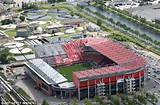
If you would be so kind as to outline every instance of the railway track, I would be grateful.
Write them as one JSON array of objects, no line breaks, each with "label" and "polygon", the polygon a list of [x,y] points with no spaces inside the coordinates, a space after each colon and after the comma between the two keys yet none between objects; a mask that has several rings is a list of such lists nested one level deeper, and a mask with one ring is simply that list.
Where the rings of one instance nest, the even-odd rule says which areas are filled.
[{"label": "railway track", "polygon": [[[16,105],[36,105],[33,103],[31,103],[31,101],[27,99],[16,91],[13,87],[8,84],[7,81],[5,81],[1,76],[0,79],[1,84],[6,92],[8,93],[13,102],[11,103],[14,103]],[[4,97],[3,100],[5,100]],[[5,103],[7,102],[5,101],[4,101]]]}]

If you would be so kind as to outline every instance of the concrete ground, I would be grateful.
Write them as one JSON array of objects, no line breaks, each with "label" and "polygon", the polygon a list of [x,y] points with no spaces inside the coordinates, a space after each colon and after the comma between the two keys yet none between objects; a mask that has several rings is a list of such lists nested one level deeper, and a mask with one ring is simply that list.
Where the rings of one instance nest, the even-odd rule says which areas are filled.
[{"label": "concrete ground", "polygon": [[16,84],[16,86],[18,86],[22,88],[24,91],[25,89],[25,91],[31,98],[37,102],[37,105],[41,105],[43,101],[44,100],[45,100],[51,105],[58,105],[62,103],[64,103],[68,100],[62,99],[58,99],[53,96],[48,96],[46,95],[41,91],[34,88],[35,84],[34,84],[33,80],[32,80],[30,78],[23,80],[19,80]]},{"label": "concrete ground", "polygon": [[156,4],[158,5],[152,5],[140,6],[136,8],[132,8],[128,9],[128,11],[135,15],[146,18],[146,20],[150,21],[155,20],[155,19],[160,18],[160,11],[159,7],[160,9],[160,4]]}]

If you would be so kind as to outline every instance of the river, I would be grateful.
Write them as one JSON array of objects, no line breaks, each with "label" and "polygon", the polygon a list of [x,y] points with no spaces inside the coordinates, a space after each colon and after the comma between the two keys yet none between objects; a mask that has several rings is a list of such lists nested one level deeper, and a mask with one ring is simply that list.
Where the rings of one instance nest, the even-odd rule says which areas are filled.
[{"label": "river", "polygon": [[128,27],[139,32],[141,34],[145,34],[150,37],[154,40],[158,40],[159,42],[160,38],[160,33],[153,32],[153,31],[148,29],[143,26],[136,23],[134,23],[130,21],[129,21],[126,19],[117,15],[118,14],[114,14],[106,11],[105,12],[100,10],[100,9],[97,8],[92,6],[88,6],[85,8],[88,8],[93,11],[96,12],[97,12],[104,16],[108,18],[112,18],[115,22],[119,22],[118,21],[122,23],[123,24],[124,24]]}]

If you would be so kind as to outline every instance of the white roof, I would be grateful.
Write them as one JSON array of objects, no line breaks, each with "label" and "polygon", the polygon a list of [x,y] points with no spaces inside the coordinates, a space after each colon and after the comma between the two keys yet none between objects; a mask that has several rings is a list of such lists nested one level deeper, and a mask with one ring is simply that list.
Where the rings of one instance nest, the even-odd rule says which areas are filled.
[{"label": "white roof", "polygon": [[74,87],[74,83],[72,82],[66,82],[59,84],[59,87],[62,88],[73,88]]},{"label": "white roof", "polygon": [[63,26],[63,25],[57,22],[58,23],[54,23],[51,25],[46,27],[49,29],[52,28],[58,28]]},{"label": "white roof", "polygon": [[34,35],[30,36],[29,35],[28,39],[37,39],[38,37]]},{"label": "white roof", "polygon": [[24,43],[15,42],[12,42],[4,44],[5,47],[10,48],[23,47],[24,45]]},{"label": "white roof", "polygon": [[22,41],[26,39],[22,37],[18,37],[13,39],[16,41]]},{"label": "white roof", "polygon": [[42,34],[39,36],[44,37],[51,37],[52,35],[47,33],[46,34]]},{"label": "white roof", "polygon": [[64,32],[67,34],[71,34],[76,32],[75,31],[74,28],[70,28],[72,29],[68,29]]},{"label": "white roof", "polygon": [[60,32],[54,34],[58,36],[60,35],[64,35],[64,33]]},{"label": "white roof", "polygon": [[53,68],[41,59],[34,59],[32,60],[28,60],[31,61],[26,64],[33,72],[34,72],[42,79],[48,84],[58,84],[64,82],[68,81],[67,80],[67,79]]}]

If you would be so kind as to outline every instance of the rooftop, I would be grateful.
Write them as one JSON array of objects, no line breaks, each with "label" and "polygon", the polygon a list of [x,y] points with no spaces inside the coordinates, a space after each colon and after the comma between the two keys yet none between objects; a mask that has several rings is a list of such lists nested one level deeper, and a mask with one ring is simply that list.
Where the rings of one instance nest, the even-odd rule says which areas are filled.
[{"label": "rooftop", "polygon": [[45,62],[41,59],[34,59],[32,60],[28,60],[30,61],[26,63],[26,66],[30,68],[30,70],[31,70],[41,78],[48,84],[52,85],[55,84],[59,84],[67,81],[68,80],[53,68],[50,66]]},{"label": "rooftop", "polygon": [[59,43],[55,43],[57,44],[47,44],[39,45],[35,46],[36,53],[38,57],[47,57],[51,56],[62,55],[66,54],[66,53],[63,48],[61,44]]},{"label": "rooftop", "polygon": [[131,72],[131,70],[136,70],[140,68],[144,67],[145,63],[145,61],[142,57],[135,54],[135,53],[121,45],[120,43],[112,41],[112,40],[103,39],[99,38],[96,39],[92,38],[87,39],[85,46],[86,45],[91,47],[98,52],[99,52],[105,56],[109,58],[118,64],[119,65],[103,67],[101,68],[88,70],[84,71],[74,72],[74,74],[78,79],[82,79],[95,78],[96,76],[100,76],[112,74],[120,72]]}]

